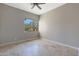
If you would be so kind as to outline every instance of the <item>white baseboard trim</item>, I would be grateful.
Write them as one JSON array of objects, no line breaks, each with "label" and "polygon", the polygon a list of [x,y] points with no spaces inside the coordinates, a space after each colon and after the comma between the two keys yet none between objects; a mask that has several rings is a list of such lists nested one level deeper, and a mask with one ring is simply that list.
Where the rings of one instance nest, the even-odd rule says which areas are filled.
[{"label": "white baseboard trim", "polygon": [[79,55],[79,47],[78,49],[78,57]]},{"label": "white baseboard trim", "polygon": [[75,49],[77,49],[78,51],[79,48],[68,45],[61,43],[54,41],[49,40],[47,39],[43,39],[42,37],[42,39],[50,42],[53,43],[63,46],[69,47]]},{"label": "white baseboard trim", "polygon": [[77,51],[78,51],[77,57],[78,55],[79,57],[79,48],[68,45],[61,43],[54,41],[49,40],[47,39],[43,39],[42,37],[42,39],[50,42],[53,43],[63,46],[71,48],[76,50]]},{"label": "white baseboard trim", "polygon": [[0,46],[3,46],[13,44],[17,43],[30,41],[38,39],[39,38],[28,38],[30,39],[25,40],[27,39],[23,40],[17,40],[13,42],[9,42],[0,44]]}]

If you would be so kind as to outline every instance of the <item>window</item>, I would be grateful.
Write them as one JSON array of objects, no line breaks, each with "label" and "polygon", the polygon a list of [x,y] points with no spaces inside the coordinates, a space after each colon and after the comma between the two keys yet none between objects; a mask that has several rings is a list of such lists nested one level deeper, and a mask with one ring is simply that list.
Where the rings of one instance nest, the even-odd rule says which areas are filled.
[{"label": "window", "polygon": [[38,22],[33,20],[34,19],[29,18],[25,18],[24,22],[25,30],[26,31],[37,31],[38,29]]}]

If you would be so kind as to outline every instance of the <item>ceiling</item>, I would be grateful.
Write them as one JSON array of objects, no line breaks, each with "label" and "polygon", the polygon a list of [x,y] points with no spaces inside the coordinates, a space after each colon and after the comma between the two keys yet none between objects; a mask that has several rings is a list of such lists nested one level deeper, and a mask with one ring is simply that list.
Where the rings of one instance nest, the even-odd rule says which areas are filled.
[{"label": "ceiling", "polygon": [[42,8],[41,10],[36,7],[33,8],[35,9],[31,9],[32,5],[29,3],[5,3],[5,4],[19,9],[33,13],[39,15],[41,15],[45,13],[58,7],[65,4],[66,3],[47,3],[39,6]]}]

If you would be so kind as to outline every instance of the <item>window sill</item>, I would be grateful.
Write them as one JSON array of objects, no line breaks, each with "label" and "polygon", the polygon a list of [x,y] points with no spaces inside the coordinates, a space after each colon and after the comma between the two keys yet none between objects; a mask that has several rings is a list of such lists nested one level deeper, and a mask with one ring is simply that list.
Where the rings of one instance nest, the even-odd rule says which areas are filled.
[{"label": "window sill", "polygon": [[30,32],[28,33],[32,32],[30,33],[35,32],[39,32],[37,31],[31,31],[33,32],[29,31],[24,31],[24,33]]}]

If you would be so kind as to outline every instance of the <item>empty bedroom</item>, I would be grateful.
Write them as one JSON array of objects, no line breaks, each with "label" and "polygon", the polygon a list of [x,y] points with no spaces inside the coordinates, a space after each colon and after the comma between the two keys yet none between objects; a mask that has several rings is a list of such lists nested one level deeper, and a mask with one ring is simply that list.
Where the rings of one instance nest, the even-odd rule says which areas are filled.
[{"label": "empty bedroom", "polygon": [[0,3],[0,56],[79,56],[79,3]]}]

